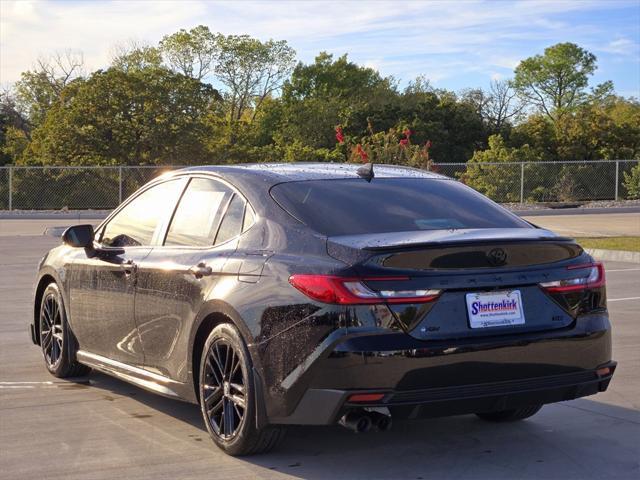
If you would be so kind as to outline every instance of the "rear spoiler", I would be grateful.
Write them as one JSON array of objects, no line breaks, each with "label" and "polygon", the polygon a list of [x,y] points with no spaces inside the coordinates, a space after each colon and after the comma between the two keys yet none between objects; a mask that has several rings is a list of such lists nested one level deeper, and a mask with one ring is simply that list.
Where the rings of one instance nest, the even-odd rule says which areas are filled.
[{"label": "rear spoiler", "polygon": [[491,229],[461,229],[439,230],[428,230],[371,234],[332,236],[327,238],[329,249],[332,245],[339,248],[344,247],[372,251],[398,249],[412,247],[475,243],[494,242],[499,243],[537,241],[573,241],[569,238],[560,236],[548,230],[536,228],[493,228]]}]

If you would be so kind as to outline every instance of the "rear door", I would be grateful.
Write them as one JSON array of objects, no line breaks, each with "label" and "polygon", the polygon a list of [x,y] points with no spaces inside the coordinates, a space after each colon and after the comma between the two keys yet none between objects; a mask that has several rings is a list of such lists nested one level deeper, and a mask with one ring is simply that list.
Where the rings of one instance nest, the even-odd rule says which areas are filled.
[{"label": "rear door", "polygon": [[132,365],[143,365],[143,355],[134,318],[134,305],[136,274],[137,267],[151,251],[153,243],[173,209],[184,184],[184,179],[162,182],[142,191],[121,208],[97,233],[97,240],[105,252],[91,257],[80,251],[69,270],[70,308],[70,320],[81,350]]},{"label": "rear door", "polygon": [[186,363],[191,326],[204,301],[209,297],[214,289],[219,289],[221,297],[227,281],[236,282],[237,272],[228,272],[225,268],[228,258],[236,249],[244,218],[246,205],[244,198],[228,184],[214,178],[194,177],[189,182],[160,243],[139,265],[137,291],[135,306],[136,320],[145,354],[145,368],[156,373],[184,382],[190,378]]}]

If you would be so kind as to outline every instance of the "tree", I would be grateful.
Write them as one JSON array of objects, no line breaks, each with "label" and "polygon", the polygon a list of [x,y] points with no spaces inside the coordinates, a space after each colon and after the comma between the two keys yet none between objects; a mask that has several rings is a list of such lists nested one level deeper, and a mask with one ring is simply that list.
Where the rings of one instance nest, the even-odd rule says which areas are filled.
[{"label": "tree", "polygon": [[520,200],[520,177],[521,171],[520,162],[530,162],[539,160],[534,150],[527,145],[517,148],[508,147],[501,135],[491,135],[489,139],[489,149],[482,151],[476,151],[467,164],[467,168],[465,172],[459,175],[461,181],[496,201],[505,202],[515,202]]},{"label": "tree", "polygon": [[627,159],[640,158],[640,104],[636,101],[619,98],[611,98],[603,103],[588,103],[578,106],[574,114],[565,116],[558,121],[560,134],[557,139],[557,160],[570,160]]},{"label": "tree", "polygon": [[588,84],[588,79],[596,69],[596,56],[572,43],[560,43],[553,46],[546,48],[543,55],[536,55],[521,61],[515,70],[514,86],[520,95],[530,103],[548,116],[555,122],[567,112],[584,102],[587,96],[585,91]]},{"label": "tree", "polygon": [[433,145],[429,152],[434,162],[465,162],[472,156],[474,151],[484,148],[486,144],[486,128],[477,112],[467,103],[459,100],[457,96],[452,92],[444,90],[435,90],[421,94],[401,95],[400,104],[396,111],[397,118],[414,132],[412,139],[417,143],[424,143],[431,140]]},{"label": "tree", "polygon": [[514,126],[510,133],[508,140],[510,146],[518,148],[527,145],[534,149],[540,160],[545,161],[549,161],[558,160],[558,138],[556,130],[551,120],[545,115],[541,113],[535,113],[530,115],[523,121]]},{"label": "tree", "polygon": [[188,31],[183,29],[171,35],[164,36],[159,44],[159,49],[164,55],[167,61],[173,70],[196,80],[201,80],[213,71],[218,53],[218,49],[217,36],[210,32],[209,28],[203,25],[199,25]]},{"label": "tree", "polygon": [[141,70],[149,67],[158,68],[162,65],[162,54],[158,48],[132,40],[117,45],[112,49],[111,62],[111,66],[124,71]]},{"label": "tree", "polygon": [[519,119],[523,113],[524,105],[520,100],[517,93],[513,87],[512,82],[501,80],[495,80],[491,82],[489,92],[482,89],[472,89],[463,91],[462,101],[470,104],[481,118],[487,127],[490,133],[502,133],[507,125],[511,124]]},{"label": "tree", "polygon": [[250,121],[254,120],[257,113],[264,100],[279,89],[293,68],[295,60],[295,51],[284,41],[269,40],[264,43],[247,35],[217,36],[218,57],[215,67],[215,75],[228,89],[226,96],[228,101],[230,121],[239,121],[248,108],[252,110]]},{"label": "tree", "polygon": [[28,121],[25,117],[19,110],[14,95],[10,90],[5,90],[0,93],[0,166],[10,163],[14,163],[21,155],[28,143],[29,139],[30,130]]},{"label": "tree", "polygon": [[640,199],[640,163],[633,167],[629,173],[624,172],[624,180],[623,184],[627,192],[627,199]]},{"label": "tree", "polygon": [[50,57],[37,59],[36,67],[32,70],[23,72],[20,79],[15,86],[16,97],[21,110],[25,112],[30,122],[34,125],[40,124],[44,119],[47,111],[53,103],[59,100],[62,91],[65,87],[76,79],[82,77],[83,73],[84,59],[82,53],[68,50],[62,52],[57,52]]},{"label": "tree", "polygon": [[205,140],[212,134],[204,119],[221,97],[213,87],[186,76],[172,72],[164,68],[150,68],[127,72],[112,68],[105,71],[97,71],[87,80],[69,85],[61,94],[73,96],[73,102],[59,101],[51,107],[45,122],[33,132],[33,138],[26,155],[26,160],[36,163],[59,165],[149,165],[202,163],[209,160]]},{"label": "tree", "polygon": [[[314,62],[307,65],[300,63],[293,70],[290,80],[286,82],[283,88],[283,117],[279,134],[283,143],[297,141],[303,142],[316,148],[331,148],[335,145],[334,128],[337,124],[342,124],[352,134],[361,136],[367,134],[369,115],[375,117],[377,129],[389,129],[397,123],[397,116],[385,110],[385,106],[396,99],[397,95],[391,78],[385,78],[373,69],[361,66],[349,61],[346,55],[334,59],[332,55],[322,51],[316,58]],[[384,115],[384,121],[377,122]]]}]

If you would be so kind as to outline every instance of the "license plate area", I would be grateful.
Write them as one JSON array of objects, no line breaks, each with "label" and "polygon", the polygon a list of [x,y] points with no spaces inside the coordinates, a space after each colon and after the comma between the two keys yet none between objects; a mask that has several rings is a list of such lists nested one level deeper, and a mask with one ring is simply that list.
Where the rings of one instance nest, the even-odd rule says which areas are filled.
[{"label": "license plate area", "polygon": [[521,292],[518,290],[508,290],[510,291],[488,292],[476,292],[466,294],[466,300],[469,324],[472,329],[476,329],[496,327],[502,327],[525,324],[525,320]]}]

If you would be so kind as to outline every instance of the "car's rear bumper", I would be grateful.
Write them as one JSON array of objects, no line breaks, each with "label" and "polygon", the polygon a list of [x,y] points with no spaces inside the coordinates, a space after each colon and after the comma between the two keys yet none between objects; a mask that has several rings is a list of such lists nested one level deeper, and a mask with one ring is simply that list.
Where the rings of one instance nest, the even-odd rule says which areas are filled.
[{"label": "car's rear bumper", "polygon": [[381,390],[347,390],[313,389],[307,390],[294,412],[288,417],[280,419],[280,423],[291,424],[334,424],[348,409],[388,407],[394,418],[421,418],[507,410],[529,405],[544,404],[570,400],[605,391],[612,378],[616,366],[616,362],[611,362],[601,368],[609,368],[609,374],[600,375],[594,370],[576,373],[498,382],[416,390],[399,391],[395,390],[383,391],[385,397],[375,402],[350,402],[350,397],[357,394],[381,393]]},{"label": "car's rear bumper", "polygon": [[[606,390],[616,365],[611,360],[611,341],[608,317],[605,313],[580,317],[571,328],[532,334],[432,342],[418,341],[403,333],[364,332],[335,339],[329,338],[313,358],[305,362],[282,383],[286,389],[275,411],[270,412],[269,421],[273,423],[294,424],[332,424],[348,409],[365,407],[389,407],[394,416],[414,418],[504,410],[526,405],[550,403],[591,395]],[[349,397],[357,393],[384,393],[382,400],[369,403],[349,403]],[[596,373],[602,368],[611,368],[607,375]]]}]

